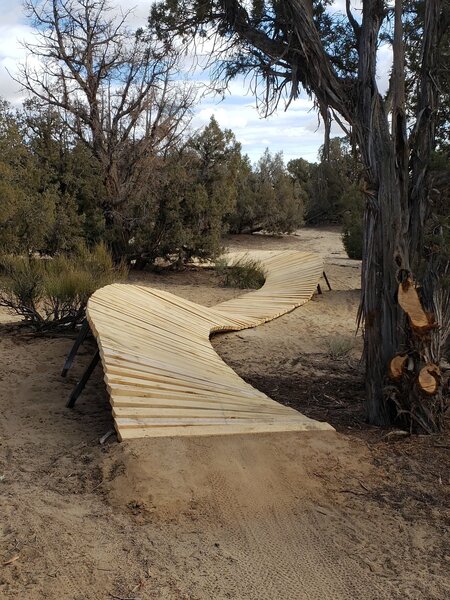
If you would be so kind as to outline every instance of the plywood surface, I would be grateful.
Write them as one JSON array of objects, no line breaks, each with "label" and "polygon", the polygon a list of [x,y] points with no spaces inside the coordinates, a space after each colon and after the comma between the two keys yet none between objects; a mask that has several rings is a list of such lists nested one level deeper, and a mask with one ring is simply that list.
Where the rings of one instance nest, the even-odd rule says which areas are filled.
[{"label": "plywood surface", "polygon": [[322,273],[322,259],[318,255],[293,251],[273,252],[248,252],[249,257],[260,260],[266,270],[266,282],[262,288],[209,308],[189,301],[162,290],[130,284],[113,284],[100,289],[92,295],[88,303],[87,317],[98,342],[117,432],[120,439],[154,436],[203,435],[322,429],[331,429],[330,425],[307,418],[293,409],[281,405],[242,380],[214,351],[209,339],[214,332],[238,330],[256,326],[282,315],[307,302],[313,294]]}]

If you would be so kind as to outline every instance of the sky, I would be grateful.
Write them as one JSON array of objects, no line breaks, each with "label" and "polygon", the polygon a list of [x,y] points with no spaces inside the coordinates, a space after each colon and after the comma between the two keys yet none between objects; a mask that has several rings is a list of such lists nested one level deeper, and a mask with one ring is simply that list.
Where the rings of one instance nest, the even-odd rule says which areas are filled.
[{"label": "sky", "polygon": [[[217,97],[206,97],[196,106],[192,126],[195,130],[208,124],[211,115],[215,116],[220,126],[232,129],[241,145],[243,153],[248,154],[252,162],[256,162],[267,147],[273,153],[282,151],[286,162],[291,159],[301,157],[312,162],[316,161],[319,148],[323,142],[323,130],[319,123],[312,101],[303,93],[299,99],[291,103],[286,112],[282,107],[274,114],[267,118],[261,117],[256,108],[255,101],[244,82],[240,79],[232,81],[229,92],[224,99]],[[32,30],[25,18],[22,6],[22,0],[0,0],[0,96],[15,104],[20,104],[24,97],[17,84],[8,73],[14,74],[19,63],[24,60],[26,54],[20,42],[31,38]],[[152,0],[112,0],[113,3],[125,9],[135,7],[129,25],[137,28],[145,25]],[[380,54],[379,75],[381,89],[386,88],[391,60],[390,51],[382,49]],[[345,0],[336,0],[335,7],[341,10],[345,7]],[[338,126],[333,126],[331,135],[344,135]],[[353,7],[358,8],[359,0],[352,0]],[[206,77],[203,72],[201,78]]]}]

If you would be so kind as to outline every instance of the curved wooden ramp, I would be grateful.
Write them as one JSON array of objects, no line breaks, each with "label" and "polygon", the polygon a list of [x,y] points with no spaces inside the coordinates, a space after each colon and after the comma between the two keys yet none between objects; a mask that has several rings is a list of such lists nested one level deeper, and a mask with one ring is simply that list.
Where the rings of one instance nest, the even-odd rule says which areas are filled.
[{"label": "curved wooden ramp", "polygon": [[310,253],[286,251],[245,253],[261,261],[266,271],[266,282],[262,288],[238,298],[207,308],[158,289],[128,284],[113,284],[100,289],[89,300],[87,314],[90,325],[97,339],[119,439],[155,436],[199,435],[321,429],[333,429],[328,424],[315,421],[274,401],[242,380],[218,355],[210,344],[209,337],[213,332],[238,330],[253,327],[282,315],[307,302],[314,292],[323,269],[321,257]]}]

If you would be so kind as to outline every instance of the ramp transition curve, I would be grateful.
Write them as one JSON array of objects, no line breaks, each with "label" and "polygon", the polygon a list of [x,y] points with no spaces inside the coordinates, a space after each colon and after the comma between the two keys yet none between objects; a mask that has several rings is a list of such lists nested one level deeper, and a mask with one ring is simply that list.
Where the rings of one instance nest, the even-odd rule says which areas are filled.
[{"label": "ramp transition curve", "polygon": [[250,328],[276,318],[304,304],[312,297],[323,270],[322,258],[318,255],[294,251],[277,252],[249,252],[247,256],[260,260],[266,272],[266,280],[263,288],[208,308],[154,288],[127,284],[108,285],[93,294],[88,303],[87,317],[98,344],[119,439],[159,436],[202,435],[280,431],[333,429],[330,425],[310,419],[293,409],[279,404],[241,379],[215,352],[209,340],[212,333]]}]

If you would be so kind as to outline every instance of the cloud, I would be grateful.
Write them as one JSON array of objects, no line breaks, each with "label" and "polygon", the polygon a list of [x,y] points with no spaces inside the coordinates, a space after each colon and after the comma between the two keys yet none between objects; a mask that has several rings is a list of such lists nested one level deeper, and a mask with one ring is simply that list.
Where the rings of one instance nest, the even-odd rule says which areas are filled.
[{"label": "cloud", "polygon": [[[0,95],[13,103],[20,100],[22,96],[19,85],[13,80],[9,74],[16,75],[18,63],[25,60],[26,53],[22,45],[22,41],[31,39],[32,35],[32,29],[26,24],[22,22],[22,12],[20,3],[16,6],[8,3],[8,8],[2,17],[0,24]],[[0,10],[2,10],[3,0],[0,0]]]},{"label": "cloud", "polygon": [[112,4],[116,4],[121,5],[124,12],[131,9],[130,17],[127,20],[130,28],[135,29],[143,27],[147,24],[147,20],[150,13],[151,4],[153,3],[153,0],[136,0],[120,2],[116,2],[115,0],[112,0]]},{"label": "cloud", "polygon": [[[207,124],[213,114],[221,126],[232,129],[242,145],[244,152],[249,154],[252,161],[256,161],[268,146],[272,152],[283,151],[286,161],[300,156],[311,161],[316,161],[318,150],[323,141],[323,129],[318,122],[311,100],[304,96],[293,102],[286,112],[281,108],[273,115],[265,119],[257,111],[253,95],[248,92],[248,86],[241,78],[231,82],[223,100],[218,97],[205,96],[196,108],[193,123],[193,128],[200,128]],[[19,85],[10,78],[7,70],[14,74],[18,64],[25,59],[25,52],[19,40],[30,40],[33,34],[33,30],[25,19],[21,0],[0,0],[0,8],[2,15],[0,26],[0,95],[17,104],[24,98]],[[184,70],[189,71],[188,77],[206,88],[209,84],[209,76],[206,63],[212,49],[212,41],[207,40],[201,49],[201,56],[198,62],[202,67],[192,71],[193,55],[187,55],[184,62]],[[134,29],[146,25],[152,0],[111,0],[121,7],[122,12],[127,10],[130,6],[134,7],[129,18],[129,26]],[[378,83],[382,92],[387,89],[392,58],[391,50],[387,45],[380,48],[377,73]],[[351,4],[356,18],[360,17],[361,0],[352,0]],[[345,11],[345,0],[335,0],[334,10]],[[332,129],[332,135],[344,135],[335,124]]]},{"label": "cloud", "polygon": [[[267,147],[274,153],[282,151],[286,161],[294,158],[303,157],[310,161],[316,161],[318,150],[323,141],[323,128],[319,125],[317,117],[313,109],[313,102],[306,98],[301,98],[291,104],[287,111],[279,109],[277,113],[266,118],[262,117],[257,111],[253,96],[245,96],[245,88],[234,81],[234,88],[231,97],[232,101],[209,98],[204,99],[193,120],[193,127],[198,128],[205,126],[213,114],[221,127],[232,129],[237,139],[242,145],[243,152],[249,155],[252,162],[256,162]],[[341,131],[335,131],[336,135],[343,135]]]},{"label": "cloud", "polygon": [[388,44],[384,44],[378,49],[377,62],[377,84],[380,92],[384,94],[388,89],[393,59],[393,55],[392,46]]}]

